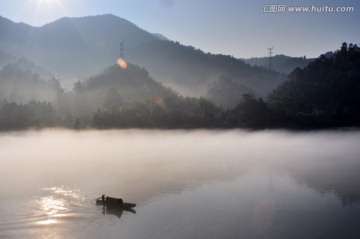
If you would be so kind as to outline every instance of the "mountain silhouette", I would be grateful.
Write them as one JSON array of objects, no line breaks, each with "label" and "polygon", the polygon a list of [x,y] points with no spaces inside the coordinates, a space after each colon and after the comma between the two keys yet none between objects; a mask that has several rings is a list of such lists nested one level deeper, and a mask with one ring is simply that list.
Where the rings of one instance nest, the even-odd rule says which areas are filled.
[{"label": "mountain silhouette", "polygon": [[49,70],[61,80],[79,78],[83,79],[96,74],[106,67],[115,63],[120,55],[120,43],[124,43],[122,52],[126,61],[145,67],[153,78],[167,86],[170,86],[182,94],[192,96],[206,96],[208,85],[218,80],[221,75],[230,78],[235,82],[245,86],[258,95],[263,96],[285,79],[284,75],[265,69],[248,65],[243,61],[230,56],[209,54],[190,46],[185,46],[177,42],[166,40],[158,34],[152,34],[138,27],[134,24],[122,18],[110,14],[106,15],[73,18],[63,18],[40,27],[34,27],[21,23],[15,23],[2,17],[0,19],[0,51],[13,57],[18,58],[26,57],[37,65],[41,66]]},{"label": "mountain silhouette", "polygon": [[62,113],[70,112],[75,115],[86,113],[93,112],[100,108],[117,108],[121,107],[125,104],[131,104],[135,102],[152,102],[158,98],[162,99],[173,98],[177,98],[178,96],[175,92],[152,79],[144,68],[131,64],[127,64],[127,67],[123,69],[118,65],[113,65],[104,69],[101,73],[82,81],[75,82],[73,91],[65,95],[66,100],[62,99],[57,100],[62,101],[63,105]]}]

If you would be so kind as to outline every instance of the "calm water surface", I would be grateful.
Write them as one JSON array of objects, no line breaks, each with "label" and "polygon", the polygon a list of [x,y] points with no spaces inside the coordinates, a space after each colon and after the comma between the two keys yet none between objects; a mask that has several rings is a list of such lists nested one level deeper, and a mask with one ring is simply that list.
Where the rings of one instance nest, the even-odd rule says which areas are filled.
[{"label": "calm water surface", "polygon": [[[151,238],[360,238],[360,131],[349,132],[331,131],[308,133],[294,133],[283,131],[262,131],[256,132],[234,131],[149,131],[135,130],[89,131],[78,132],[62,130],[0,133],[0,239],[45,238],[63,239],[82,238],[130,238],[134,239]],[[90,202],[102,194],[121,197],[126,201],[138,204],[134,211],[107,210]]]}]

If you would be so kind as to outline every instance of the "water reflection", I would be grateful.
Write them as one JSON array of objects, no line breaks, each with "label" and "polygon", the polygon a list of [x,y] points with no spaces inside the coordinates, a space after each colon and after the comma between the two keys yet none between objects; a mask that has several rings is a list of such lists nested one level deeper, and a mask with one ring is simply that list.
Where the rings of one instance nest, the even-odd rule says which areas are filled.
[{"label": "water reflection", "polygon": [[327,160],[310,168],[304,165],[293,168],[295,166],[287,166],[288,170],[298,182],[303,183],[316,190],[321,194],[327,194],[325,193],[335,194],[342,202],[344,206],[360,202],[360,164],[358,161],[345,159],[336,159],[328,158]]},{"label": "water reflection", "polygon": [[104,206],[106,205],[102,206],[102,215],[115,215],[117,218],[121,219],[122,216],[124,211],[129,212],[133,214],[136,214],[136,212],[135,210],[130,208],[126,208],[110,206]]},{"label": "water reflection", "polygon": [[72,211],[71,211],[74,207],[74,205],[79,205],[84,202],[84,197],[79,190],[75,189],[68,189],[64,186],[60,186],[62,187],[57,187],[43,188],[41,196],[36,200],[36,204],[38,208],[38,215],[46,215],[46,218],[41,219],[41,220],[35,223],[38,225],[44,225],[42,226],[57,224],[61,223],[61,220],[58,218],[63,218],[73,216]]},{"label": "water reflection", "polygon": [[277,210],[275,201],[273,200],[267,200],[269,199],[261,201],[253,210],[252,217],[252,224],[255,230],[258,234],[261,234],[267,231],[271,226],[273,222],[276,211]]},{"label": "water reflection", "polygon": [[59,222],[55,219],[45,219],[47,220],[43,220],[36,223],[39,225],[49,225],[54,224]]}]

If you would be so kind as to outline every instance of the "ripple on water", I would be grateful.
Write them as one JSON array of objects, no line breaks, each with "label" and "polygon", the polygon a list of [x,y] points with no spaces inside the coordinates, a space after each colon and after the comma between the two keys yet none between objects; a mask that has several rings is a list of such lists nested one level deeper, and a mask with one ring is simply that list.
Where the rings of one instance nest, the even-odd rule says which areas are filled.
[{"label": "ripple on water", "polygon": [[66,227],[66,224],[82,217],[82,212],[86,213],[85,197],[80,190],[66,187],[64,186],[58,186],[54,187],[43,188],[38,195],[25,200],[21,198],[8,204],[4,217],[0,217],[0,238],[22,238],[22,235],[28,235],[35,234],[32,238],[36,238],[36,231],[42,231],[50,229]]}]

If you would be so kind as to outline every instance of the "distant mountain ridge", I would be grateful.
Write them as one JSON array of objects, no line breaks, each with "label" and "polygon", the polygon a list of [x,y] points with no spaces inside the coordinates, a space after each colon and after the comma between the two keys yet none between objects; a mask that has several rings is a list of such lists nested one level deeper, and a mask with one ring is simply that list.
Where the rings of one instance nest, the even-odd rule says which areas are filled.
[{"label": "distant mountain ridge", "polygon": [[[292,57],[281,54],[282,55],[276,55],[271,58],[272,64],[272,70],[276,71],[280,73],[289,74],[295,69],[298,67],[303,68],[310,63],[314,61],[314,59],[308,59],[304,56],[305,57]],[[253,66],[257,66],[266,68],[270,68],[269,63],[270,65],[270,57],[257,57],[259,58],[255,58],[243,59],[245,62]]]},{"label": "distant mountain ridge", "polygon": [[128,50],[145,41],[158,40],[158,38],[143,30],[126,20],[112,15],[103,15],[103,16],[72,18],[62,18],[56,21],[37,28],[25,25],[14,23],[8,20],[1,19],[0,30],[5,33],[0,39],[0,49],[4,49],[8,53],[18,58],[25,57],[46,68],[65,77],[72,76],[89,76],[97,73],[107,66],[114,63],[119,56],[119,45],[121,41],[125,41]]},{"label": "distant mountain ridge", "polygon": [[161,39],[160,35],[150,33],[138,27],[134,24],[122,18],[108,14],[109,15],[92,16],[76,18],[63,18],[40,27],[34,27],[21,23],[14,23],[4,18],[0,18],[0,50],[16,58],[26,57],[37,65],[49,70],[60,79],[84,79],[100,72],[109,65],[113,65],[120,56],[120,43],[124,42],[123,54],[126,61],[136,64],[147,69],[152,77],[166,85],[172,87],[181,94],[195,96],[206,96],[208,85],[217,80],[222,76],[229,78],[236,83],[243,85],[248,88],[257,95],[264,96],[286,78],[284,75],[257,67],[253,67],[240,60],[230,56],[208,54],[193,47],[183,45],[177,42]]},{"label": "distant mountain ridge", "polygon": [[171,41],[168,39],[168,38],[163,35],[159,33],[153,33],[154,36],[161,40]]}]

